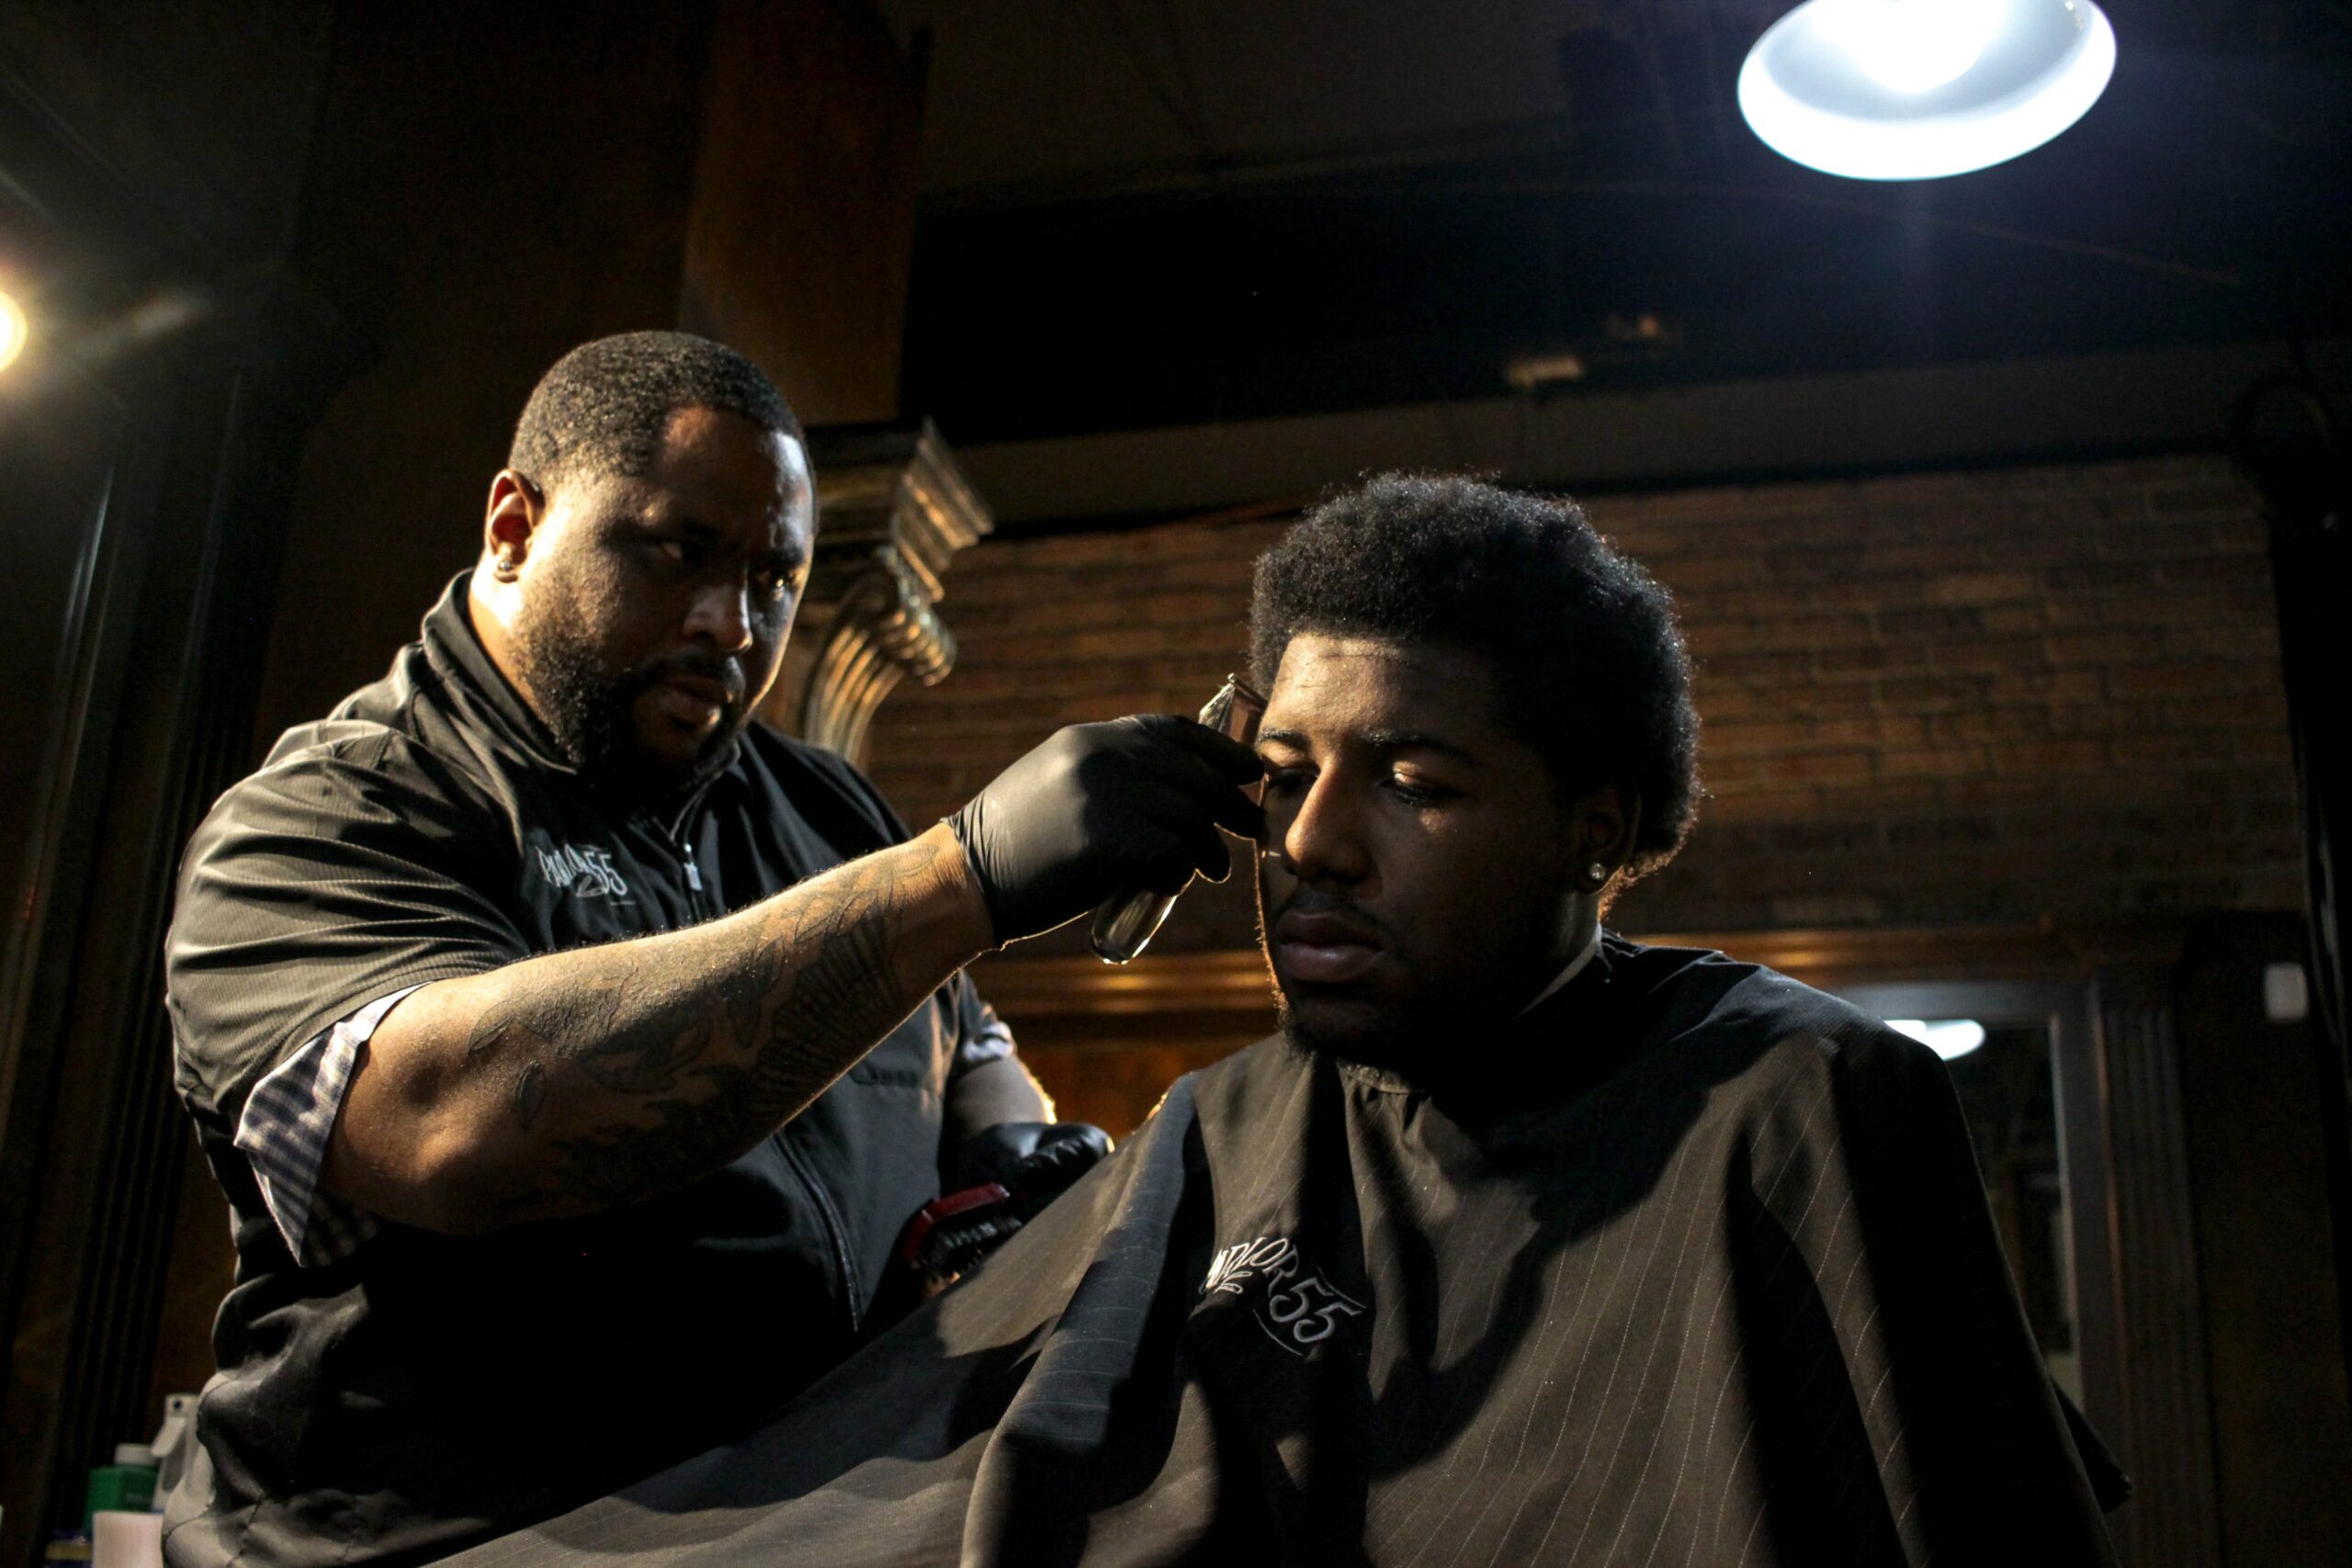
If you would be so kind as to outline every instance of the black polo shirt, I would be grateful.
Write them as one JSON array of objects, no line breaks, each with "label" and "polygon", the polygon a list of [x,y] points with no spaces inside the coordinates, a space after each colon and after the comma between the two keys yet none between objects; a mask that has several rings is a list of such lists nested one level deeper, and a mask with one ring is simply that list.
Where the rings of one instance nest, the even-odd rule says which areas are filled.
[{"label": "black polo shirt", "polygon": [[175,1565],[424,1561],[557,1512],[730,1436],[839,1359],[859,1340],[894,1237],[910,1213],[938,1192],[944,1110],[963,1071],[1008,1051],[1009,1040],[960,975],[808,1109],[730,1166],[667,1198],[594,1216],[458,1238],[380,1221],[347,1257],[304,1268],[287,1250],[233,1133],[254,1086],[306,1043],[378,998],[435,979],[481,973],[540,953],[693,926],[907,836],[873,788],[842,760],[753,724],[718,778],[674,816],[633,811],[598,795],[499,673],[473,633],[460,575],[384,678],[279,741],[263,768],[217,802],[188,849],[166,956],[177,1088],[232,1208],[240,1269],[214,1327],[218,1367],[197,1414],[200,1455],[169,1510],[166,1554]]}]

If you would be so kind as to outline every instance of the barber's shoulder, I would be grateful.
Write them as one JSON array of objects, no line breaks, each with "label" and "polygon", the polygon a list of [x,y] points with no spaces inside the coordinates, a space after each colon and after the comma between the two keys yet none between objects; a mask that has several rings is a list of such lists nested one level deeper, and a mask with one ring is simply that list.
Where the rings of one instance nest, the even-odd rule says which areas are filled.
[{"label": "barber's shoulder", "polygon": [[191,858],[242,832],[309,832],[341,837],[356,821],[407,821],[422,829],[453,824],[496,809],[495,792],[471,759],[449,755],[393,727],[373,719],[334,717],[285,731],[257,771],[234,784],[216,800],[190,846]]},{"label": "barber's shoulder", "polygon": [[298,767],[335,761],[360,761],[392,754],[394,742],[404,739],[395,728],[375,718],[333,716],[287,729],[272,747],[256,775],[282,767]]},{"label": "barber's shoulder", "polygon": [[277,777],[334,774],[368,774],[396,788],[404,786],[471,794],[484,787],[479,760],[462,750],[435,745],[414,732],[371,718],[334,717],[287,730],[248,783]]}]

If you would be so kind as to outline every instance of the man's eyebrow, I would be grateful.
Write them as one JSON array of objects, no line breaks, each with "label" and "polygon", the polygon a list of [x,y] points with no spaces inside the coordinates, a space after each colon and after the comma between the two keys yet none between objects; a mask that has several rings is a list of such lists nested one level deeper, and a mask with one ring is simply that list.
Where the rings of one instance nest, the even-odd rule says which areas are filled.
[{"label": "man's eyebrow", "polygon": [[1377,729],[1364,732],[1359,739],[1367,747],[1384,753],[1415,750],[1435,751],[1465,761],[1476,761],[1476,756],[1463,746],[1432,733],[1402,729]]},{"label": "man's eyebrow", "polygon": [[724,531],[689,513],[666,514],[659,511],[650,509],[631,519],[638,527],[649,532],[673,531],[683,534],[699,542],[706,542],[718,536]]},{"label": "man's eyebrow", "polygon": [[[1404,729],[1377,729],[1367,731],[1354,738],[1362,744],[1380,753],[1422,750],[1434,751],[1469,762],[1477,761],[1473,751],[1433,733]],[[1256,740],[1302,750],[1308,749],[1305,734],[1295,730],[1261,728],[1257,734]]]},{"label": "man's eyebrow", "polygon": [[[698,544],[707,544],[728,538],[731,531],[689,513],[670,517],[643,516],[637,520],[640,526],[650,531],[673,530],[684,535]],[[770,546],[751,552],[760,558],[786,570],[797,570],[810,563],[811,551],[806,545],[796,542],[788,545]]]}]

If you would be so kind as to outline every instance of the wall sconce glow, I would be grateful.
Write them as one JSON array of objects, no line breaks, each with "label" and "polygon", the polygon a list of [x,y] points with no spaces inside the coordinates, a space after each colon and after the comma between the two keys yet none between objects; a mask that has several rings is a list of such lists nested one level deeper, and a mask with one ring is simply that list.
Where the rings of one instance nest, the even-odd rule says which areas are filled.
[{"label": "wall sconce glow", "polygon": [[19,355],[29,334],[28,321],[23,311],[13,298],[4,291],[0,291],[0,371],[5,371]]},{"label": "wall sconce glow", "polygon": [[1509,362],[1505,373],[1507,382],[1515,391],[1532,393],[1554,385],[1581,379],[1588,369],[1580,356],[1573,353],[1562,352],[1554,354],[1522,356]]},{"label": "wall sconce glow", "polygon": [[1791,160],[1830,174],[1861,179],[1905,180],[1944,177],[1999,164],[2040,146],[2073,125],[2098,100],[2112,74],[2117,51],[2111,26],[2092,0],[1807,0],[1764,32],[1743,63],[1736,89],[1742,114],[1761,141]]},{"label": "wall sconce glow", "polygon": [[1983,1045],[1987,1033],[1980,1022],[1970,1020],[1948,1020],[1928,1021],[1905,1019],[1885,1020],[1888,1027],[1926,1044],[1941,1058],[1948,1061],[1968,1055]]}]

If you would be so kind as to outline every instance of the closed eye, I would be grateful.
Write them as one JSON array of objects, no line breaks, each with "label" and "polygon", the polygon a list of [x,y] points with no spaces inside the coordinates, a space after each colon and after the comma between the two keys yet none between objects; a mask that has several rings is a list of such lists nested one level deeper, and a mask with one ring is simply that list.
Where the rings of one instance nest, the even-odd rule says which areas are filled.
[{"label": "closed eye", "polygon": [[656,536],[648,539],[645,544],[652,554],[666,563],[676,566],[691,568],[699,565],[704,553],[703,547],[695,542],[682,537]]},{"label": "closed eye", "polygon": [[1384,787],[1396,798],[1417,807],[1432,806],[1459,797],[1462,792],[1447,786],[1392,774],[1384,781]]},{"label": "closed eye", "polygon": [[1311,780],[1306,769],[1270,767],[1264,778],[1265,799],[1272,800],[1303,791]]}]

